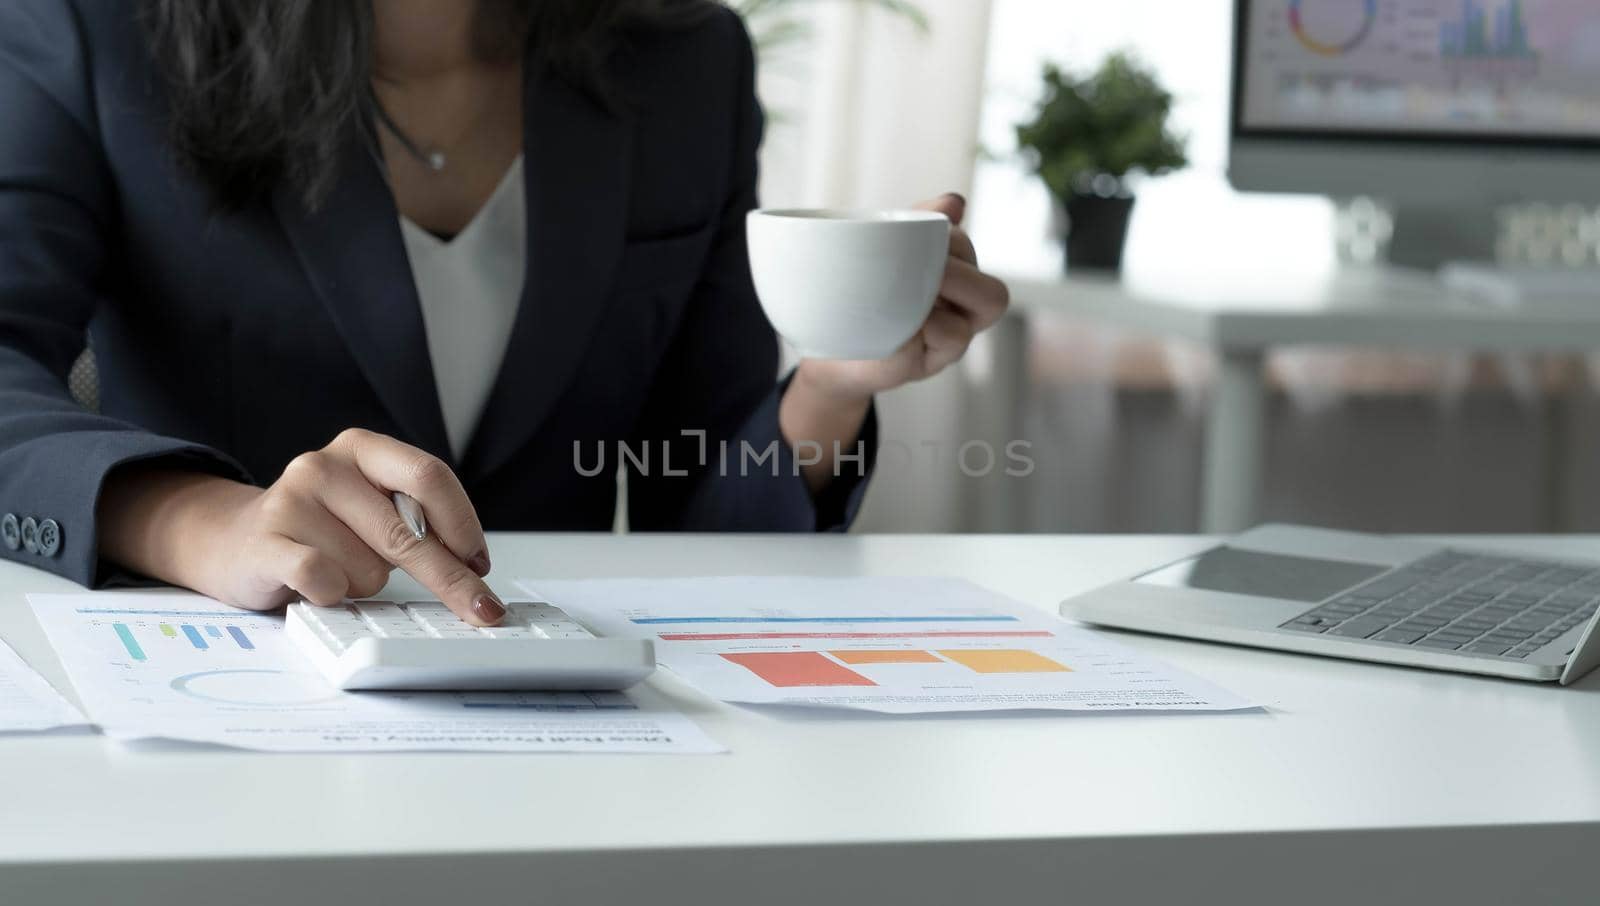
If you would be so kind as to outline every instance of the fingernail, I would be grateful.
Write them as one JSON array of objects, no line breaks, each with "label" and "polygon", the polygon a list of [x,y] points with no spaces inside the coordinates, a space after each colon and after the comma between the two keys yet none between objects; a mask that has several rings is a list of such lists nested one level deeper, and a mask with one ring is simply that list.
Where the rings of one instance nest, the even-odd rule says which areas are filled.
[{"label": "fingernail", "polygon": [[475,600],[473,606],[474,613],[484,622],[490,624],[497,624],[506,616],[506,610],[503,604],[491,594],[481,594]]},{"label": "fingernail", "polygon": [[951,192],[946,194],[946,198],[955,201],[964,207],[967,202],[965,196],[959,193]]},{"label": "fingernail", "polygon": [[491,571],[491,565],[490,560],[486,551],[480,551],[467,560],[467,565],[480,577],[486,576]]}]

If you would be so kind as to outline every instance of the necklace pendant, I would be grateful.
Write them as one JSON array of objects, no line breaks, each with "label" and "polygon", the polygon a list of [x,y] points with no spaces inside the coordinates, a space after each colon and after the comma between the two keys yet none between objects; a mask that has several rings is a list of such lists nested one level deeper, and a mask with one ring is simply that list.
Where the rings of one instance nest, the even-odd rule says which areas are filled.
[{"label": "necklace pendant", "polygon": [[431,171],[437,173],[443,171],[447,164],[447,156],[442,152],[435,151],[427,155],[425,163]]}]

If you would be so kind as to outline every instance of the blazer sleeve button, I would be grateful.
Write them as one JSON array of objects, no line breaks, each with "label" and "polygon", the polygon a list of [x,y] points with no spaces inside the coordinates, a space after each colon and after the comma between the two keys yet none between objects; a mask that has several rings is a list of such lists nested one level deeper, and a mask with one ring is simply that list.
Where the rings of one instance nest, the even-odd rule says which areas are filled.
[{"label": "blazer sleeve button", "polygon": [[21,532],[19,520],[14,513],[6,513],[0,520],[0,541],[8,550],[15,551],[21,549]]},{"label": "blazer sleeve button", "polygon": [[47,557],[54,557],[59,553],[62,542],[62,534],[60,526],[54,519],[47,518],[39,523],[37,530],[37,541],[40,555]]},{"label": "blazer sleeve button", "polygon": [[27,553],[38,554],[37,523],[33,516],[29,516],[22,519],[20,523],[20,533],[22,546]]}]

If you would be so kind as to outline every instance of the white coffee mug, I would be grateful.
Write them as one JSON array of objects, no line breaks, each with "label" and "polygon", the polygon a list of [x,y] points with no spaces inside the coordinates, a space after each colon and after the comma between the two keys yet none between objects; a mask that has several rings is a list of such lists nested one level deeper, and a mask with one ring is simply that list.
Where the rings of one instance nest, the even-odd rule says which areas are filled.
[{"label": "white coffee mug", "polygon": [[749,256],[757,295],[772,325],[805,357],[840,359],[879,359],[889,356],[916,333],[932,310],[946,267],[951,222],[941,213],[923,211],[757,210],[747,217]]}]

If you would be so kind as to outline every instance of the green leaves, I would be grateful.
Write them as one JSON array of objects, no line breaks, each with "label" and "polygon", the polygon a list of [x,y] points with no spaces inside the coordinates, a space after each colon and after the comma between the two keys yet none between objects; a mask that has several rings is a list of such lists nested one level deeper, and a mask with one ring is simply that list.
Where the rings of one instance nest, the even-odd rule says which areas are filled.
[{"label": "green leaves", "polygon": [[1075,192],[1089,191],[1097,176],[1112,176],[1119,191],[1125,191],[1124,179],[1132,172],[1160,175],[1188,165],[1184,138],[1171,134],[1166,125],[1174,99],[1150,71],[1125,51],[1110,55],[1094,74],[1079,78],[1050,63],[1043,70],[1044,93],[1033,120],[1016,127],[1018,144],[1053,194],[1062,199]]}]

